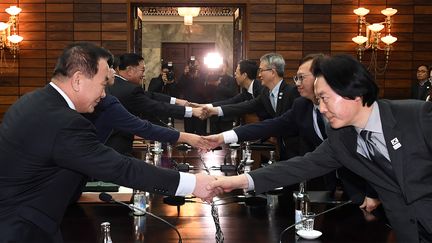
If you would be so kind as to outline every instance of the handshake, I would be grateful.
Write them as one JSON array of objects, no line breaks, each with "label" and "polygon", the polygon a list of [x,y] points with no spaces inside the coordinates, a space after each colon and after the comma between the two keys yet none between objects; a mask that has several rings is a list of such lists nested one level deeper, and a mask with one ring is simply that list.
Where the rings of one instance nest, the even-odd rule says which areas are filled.
[{"label": "handshake", "polygon": [[210,117],[211,116],[218,115],[218,110],[217,108],[207,104],[201,104],[190,102],[186,100],[180,99],[176,99],[176,104],[182,106],[187,106],[192,107],[192,115],[202,120],[204,120]]},{"label": "handshake", "polygon": [[195,188],[192,194],[209,203],[213,201],[213,197],[222,194],[225,192],[229,192],[235,189],[247,189],[249,185],[247,177],[244,174],[235,176],[213,176],[202,173],[196,175],[196,181]]},{"label": "handshake", "polygon": [[212,116],[217,115],[218,115],[218,109],[215,107],[209,106],[211,105],[193,103],[189,103],[189,107],[190,105],[192,108],[192,110],[193,116],[198,118],[202,120],[204,120]]}]

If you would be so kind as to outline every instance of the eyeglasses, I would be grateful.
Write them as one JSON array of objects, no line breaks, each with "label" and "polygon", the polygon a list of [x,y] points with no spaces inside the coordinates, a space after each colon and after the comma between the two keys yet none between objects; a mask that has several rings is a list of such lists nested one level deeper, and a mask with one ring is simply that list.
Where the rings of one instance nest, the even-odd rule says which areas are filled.
[{"label": "eyeglasses", "polygon": [[269,71],[273,69],[271,68],[263,69],[259,68],[258,69],[258,73],[264,72],[265,71]]},{"label": "eyeglasses", "polygon": [[293,76],[293,81],[294,81],[296,85],[301,85],[303,81],[306,76],[313,75],[311,74],[300,74],[302,75],[297,75]]}]

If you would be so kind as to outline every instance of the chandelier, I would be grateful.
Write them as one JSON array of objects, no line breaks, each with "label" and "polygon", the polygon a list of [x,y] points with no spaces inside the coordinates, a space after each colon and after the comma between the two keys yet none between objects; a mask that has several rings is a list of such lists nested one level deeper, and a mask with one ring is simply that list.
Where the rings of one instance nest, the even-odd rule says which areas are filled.
[{"label": "chandelier", "polygon": [[[384,74],[387,68],[388,62],[389,62],[390,52],[392,48],[392,44],[397,41],[397,38],[391,35],[391,29],[392,19],[391,17],[397,13],[397,10],[392,8],[387,8],[381,11],[382,14],[386,16],[384,22],[376,23],[371,24],[367,22],[365,16],[369,13],[369,9],[361,7],[353,11],[358,17],[358,35],[351,40],[357,44],[357,52],[358,58],[361,62],[363,54],[366,50],[371,50],[371,58],[369,64],[368,70],[373,71],[375,75],[378,74]],[[382,50],[384,53],[385,58],[384,62],[384,66],[379,67],[377,62],[378,56],[378,51]]]},{"label": "chandelier", "polygon": [[7,49],[15,56],[17,53],[19,49],[19,44],[23,39],[23,37],[22,37],[17,34],[18,28],[18,15],[21,11],[22,9],[16,6],[11,6],[5,10],[10,16],[8,22],[0,22],[0,49],[3,50]]},{"label": "chandelier", "polygon": [[200,8],[198,7],[179,7],[177,10],[179,15],[183,17],[184,17],[184,25],[192,25],[193,23],[193,17],[197,17],[198,16],[200,12]]}]

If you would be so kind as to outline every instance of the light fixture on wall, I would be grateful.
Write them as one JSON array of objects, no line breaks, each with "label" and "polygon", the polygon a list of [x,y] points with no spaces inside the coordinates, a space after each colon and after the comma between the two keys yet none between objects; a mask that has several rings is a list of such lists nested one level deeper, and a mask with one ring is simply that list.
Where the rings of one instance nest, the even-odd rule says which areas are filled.
[{"label": "light fixture on wall", "polygon": [[[368,69],[376,74],[382,74],[386,71],[393,43],[397,41],[397,38],[391,35],[392,16],[397,13],[397,10],[392,8],[387,8],[381,11],[382,14],[386,16],[385,20],[384,22],[376,23],[371,24],[367,22],[365,16],[369,13],[369,9],[361,7],[353,11],[358,17],[358,35],[351,40],[357,44],[357,52],[359,60],[362,61],[363,52],[367,50],[371,50],[371,58]],[[385,63],[383,67],[378,67],[377,58],[379,49],[380,50],[384,51],[385,59],[384,61]],[[363,26],[364,28],[364,36],[363,33]],[[382,37],[382,35],[386,35]]]},{"label": "light fixture on wall", "polygon": [[18,30],[18,15],[21,11],[21,8],[20,8],[16,6],[11,6],[5,10],[10,16],[8,22],[0,22],[0,50],[9,50],[13,55],[15,59],[15,57],[19,50],[19,44],[23,39],[23,37],[22,37],[17,34]]},{"label": "light fixture on wall", "polygon": [[198,16],[200,12],[200,8],[198,7],[179,7],[177,10],[179,15],[183,17],[184,17],[184,25],[192,25],[193,23],[193,17],[197,17]]}]

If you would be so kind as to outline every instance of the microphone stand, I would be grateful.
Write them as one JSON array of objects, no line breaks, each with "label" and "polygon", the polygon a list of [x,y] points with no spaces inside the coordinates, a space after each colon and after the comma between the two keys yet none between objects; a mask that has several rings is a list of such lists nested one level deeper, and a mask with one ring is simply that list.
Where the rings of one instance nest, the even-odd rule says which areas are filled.
[{"label": "microphone stand", "polygon": [[176,231],[177,234],[179,239],[178,242],[181,243],[182,243],[182,239],[180,233],[175,226],[170,223],[164,219],[154,214],[149,212],[144,209],[142,209],[130,204],[126,204],[126,203],[120,201],[114,200],[110,194],[103,192],[99,194],[99,199],[102,201],[110,203],[116,203],[127,207],[133,211],[134,210],[140,211],[141,212],[145,215],[147,214],[163,222],[169,226]]}]

